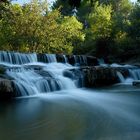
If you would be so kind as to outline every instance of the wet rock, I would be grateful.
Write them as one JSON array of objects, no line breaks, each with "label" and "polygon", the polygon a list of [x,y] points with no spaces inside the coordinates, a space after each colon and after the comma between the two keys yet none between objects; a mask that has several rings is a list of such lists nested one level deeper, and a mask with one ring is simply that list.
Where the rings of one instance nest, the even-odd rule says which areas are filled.
[{"label": "wet rock", "polygon": [[83,55],[71,55],[67,56],[68,60],[71,65],[86,66],[94,66],[99,65],[98,60],[96,57]]},{"label": "wet rock", "polygon": [[135,86],[139,86],[140,88],[140,80],[136,80],[134,81],[133,81],[132,85]]},{"label": "wet rock", "polygon": [[87,62],[88,66],[95,66],[99,65],[98,59],[95,57],[91,56],[87,56]]},{"label": "wet rock", "polygon": [[36,73],[43,77],[52,77],[51,73],[44,70],[35,70]]},{"label": "wet rock", "polygon": [[65,62],[64,55],[62,54],[56,54],[57,63],[58,62],[63,63]]},{"label": "wet rock", "polygon": [[[70,55],[56,54],[56,58],[57,62],[62,63],[66,63],[66,62],[72,65],[81,66],[85,66],[89,65],[90,66],[94,66],[99,65],[98,60],[96,57],[83,55]],[[43,54],[39,53],[38,55],[37,53],[37,58],[39,62],[49,63],[48,61],[47,54]]]},{"label": "wet rock", "polygon": [[95,87],[106,86],[114,84],[119,82],[119,81],[116,70],[110,67],[94,66],[96,67],[89,67],[83,68],[81,69],[84,73],[85,77],[84,79],[86,88],[87,87]]},{"label": "wet rock", "polygon": [[46,55],[42,53],[43,54],[40,53],[38,54],[37,55],[37,59],[39,62],[43,62],[46,63],[44,62],[48,63],[48,61]]},{"label": "wet rock", "polygon": [[75,65],[75,60],[74,55],[67,55],[68,62],[72,65]]},{"label": "wet rock", "polygon": [[6,100],[10,99],[14,97],[14,91],[13,82],[11,80],[5,79],[0,78],[0,100],[5,100],[6,98]]},{"label": "wet rock", "polygon": [[75,76],[72,71],[68,70],[66,70],[63,72],[63,76],[67,77],[71,79],[73,79]]},{"label": "wet rock", "polygon": [[6,72],[6,71],[10,69],[10,67],[2,65],[0,65],[0,78],[9,80],[13,80],[13,78],[7,75]]},{"label": "wet rock", "polygon": [[64,71],[63,74],[64,76],[69,78],[73,80],[74,81],[76,86],[79,87],[84,87],[84,73],[79,69],[81,68],[75,68],[73,69],[69,69]]},{"label": "wet rock", "polygon": [[37,65],[26,65],[23,67],[27,70],[37,70],[38,71],[43,69],[43,66]]},{"label": "wet rock", "polygon": [[129,77],[130,76],[129,69],[125,67],[114,67],[113,69],[116,71],[120,72],[123,76],[125,78]]},{"label": "wet rock", "polygon": [[0,65],[0,75],[5,74],[6,70],[6,67],[2,65]]}]

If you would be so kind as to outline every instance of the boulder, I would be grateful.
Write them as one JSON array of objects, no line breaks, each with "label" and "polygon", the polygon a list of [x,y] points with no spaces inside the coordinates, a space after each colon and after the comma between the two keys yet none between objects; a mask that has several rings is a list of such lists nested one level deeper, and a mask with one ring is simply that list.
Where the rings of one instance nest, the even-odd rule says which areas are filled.
[{"label": "boulder", "polygon": [[114,84],[119,82],[118,76],[117,75],[117,71],[114,69],[110,67],[94,66],[96,67],[88,67],[82,68],[80,69],[84,72],[85,86],[88,87],[95,87],[106,86]]}]

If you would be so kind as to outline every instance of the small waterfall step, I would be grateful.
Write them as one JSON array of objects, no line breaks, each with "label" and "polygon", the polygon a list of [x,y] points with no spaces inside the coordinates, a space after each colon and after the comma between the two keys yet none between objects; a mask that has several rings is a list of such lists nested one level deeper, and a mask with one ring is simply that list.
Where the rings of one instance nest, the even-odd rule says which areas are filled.
[{"label": "small waterfall step", "polygon": [[[50,63],[46,64],[40,63],[34,63],[33,67],[32,65],[23,66],[23,65],[16,67],[10,67],[6,69],[6,75],[12,79],[13,79],[13,82],[15,90],[15,96],[26,96],[39,94],[51,92],[60,90],[71,89],[75,89],[76,87],[76,85],[74,79],[72,79],[63,75],[63,73],[66,69],[69,70],[74,68],[70,65],[61,63]],[[39,70],[38,68],[39,66]]]},{"label": "small waterfall step", "polygon": [[140,87],[140,80],[134,80],[132,84],[133,86],[137,86]]},{"label": "small waterfall step", "polygon": [[25,64],[38,62],[49,63],[66,63],[76,66],[94,66],[99,64],[97,58],[92,56],[80,55],[70,55],[58,54],[54,54],[38,53],[40,54],[34,53],[24,53],[14,52],[4,51],[0,51],[0,64],[4,64],[4,63],[16,65],[21,65]]},{"label": "small waterfall step", "polygon": [[27,54],[25,53],[11,52],[0,51],[0,63],[4,63],[15,64],[19,64],[17,65],[23,64],[35,62],[37,62],[37,57],[36,53],[29,53]]},{"label": "small waterfall step", "polygon": [[39,54],[33,53],[25,54],[27,53],[10,52],[0,51],[0,66],[5,69],[1,69],[0,78],[4,78],[9,80],[8,82],[14,87],[13,89],[15,96],[27,96],[46,93],[61,90],[69,90],[84,86],[89,87],[101,86],[114,84],[120,82],[124,83],[129,81],[135,85],[140,85],[140,68],[128,65],[120,65],[116,64],[112,65],[99,66],[96,58],[88,56],[83,55],[79,55],[47,54]]}]

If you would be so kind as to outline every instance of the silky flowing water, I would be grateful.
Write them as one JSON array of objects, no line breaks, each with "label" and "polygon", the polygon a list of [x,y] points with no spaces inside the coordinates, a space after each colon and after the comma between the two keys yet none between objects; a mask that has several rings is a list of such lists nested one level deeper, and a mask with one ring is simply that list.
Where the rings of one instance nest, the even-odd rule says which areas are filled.
[{"label": "silky flowing water", "polygon": [[61,91],[56,92],[45,95],[44,94],[25,98],[21,98],[9,103],[1,103],[0,114],[0,139],[3,140],[139,140],[140,138],[140,89],[129,87],[126,85],[118,85],[105,89],[98,89],[94,90],[80,89]]},{"label": "silky flowing water", "polygon": [[[79,83],[77,79],[66,77],[62,74],[66,70],[75,69],[79,61],[86,62],[85,58],[82,60],[76,60],[76,66],[72,66],[68,64],[68,60],[64,57],[66,64],[57,62],[55,55],[46,55],[46,59],[47,63],[38,62],[36,54],[32,54],[28,55],[24,54],[20,55],[19,53],[8,54],[4,52],[0,52],[0,61],[2,65],[6,65],[8,68],[6,72],[10,77],[14,78],[16,87],[15,95],[19,95],[21,96],[12,101],[0,103],[0,140],[140,140],[140,88],[132,86],[132,81],[136,77],[139,81],[139,68],[134,71],[130,69],[132,75],[129,79],[124,79],[120,73],[117,74],[123,82],[119,84],[108,87],[91,89],[81,88],[77,88]],[[43,71],[35,71],[33,67],[41,68]],[[44,74],[46,77],[46,72],[51,78],[44,78]],[[79,80],[83,80],[81,76]]]}]

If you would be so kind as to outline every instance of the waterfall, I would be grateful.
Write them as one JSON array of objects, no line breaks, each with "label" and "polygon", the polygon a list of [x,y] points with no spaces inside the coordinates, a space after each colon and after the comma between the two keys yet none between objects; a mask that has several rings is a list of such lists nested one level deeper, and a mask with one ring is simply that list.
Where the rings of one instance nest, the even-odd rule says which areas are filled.
[{"label": "waterfall", "polygon": [[105,62],[103,58],[99,58],[101,59],[98,59],[99,64],[101,65],[105,64]]},{"label": "waterfall", "polygon": [[87,65],[87,57],[83,55],[74,55],[75,66],[83,65]]},{"label": "waterfall", "polygon": [[0,51],[0,62],[3,63],[16,64],[20,64],[18,65],[23,64],[34,62],[37,62],[37,55],[34,53],[29,54],[21,53],[10,52]]},{"label": "waterfall", "polygon": [[121,83],[124,83],[125,82],[125,78],[124,77],[121,73],[122,72],[117,71],[117,75]]},{"label": "waterfall", "polygon": [[[24,96],[33,95],[51,92],[60,90],[73,89],[84,86],[83,85],[83,76],[80,71],[76,70],[75,72],[73,71],[76,67],[71,66],[73,65],[68,64],[69,62],[68,57],[65,55],[58,55],[57,58],[55,54],[39,54],[33,53],[25,54],[27,53],[10,52],[0,51],[0,64],[6,66],[6,75],[12,79],[13,79],[13,83],[15,91],[15,96]],[[83,63],[87,63],[86,57],[84,56],[74,56],[75,58],[75,63],[79,63],[79,65]],[[63,72],[68,71],[72,73],[73,77],[67,77]]]},{"label": "waterfall", "polygon": [[140,80],[140,68],[136,68],[134,69],[129,69],[130,77],[134,79],[135,80]]},{"label": "waterfall", "polygon": [[[87,72],[89,72],[78,68],[78,66],[87,66],[87,57],[83,55],[66,56],[66,55],[44,54],[28,53],[30,54],[9,52],[0,51],[0,65],[4,66],[5,67],[6,65],[6,74],[9,79],[12,79],[15,91],[15,96],[24,96],[40,94],[47,94],[45,93],[61,90],[69,90],[84,86],[85,79],[84,79]],[[117,71],[117,75],[121,83],[131,83],[135,80],[140,80],[140,68],[132,66],[127,65],[123,65],[113,64],[107,67],[112,67]],[[128,71],[127,75],[126,71]],[[71,65],[76,65],[74,66]]]},{"label": "waterfall", "polygon": [[37,54],[37,58],[38,62],[49,63],[57,62],[56,55],[54,54]]},{"label": "waterfall", "polygon": [[45,54],[47,58],[48,62],[48,63],[57,62],[56,55],[54,54]]},{"label": "waterfall", "polygon": [[[29,63],[40,62],[49,63],[58,62],[69,63],[69,61],[66,55],[59,55],[59,58],[57,58],[55,54],[44,54],[28,53],[29,54],[25,53],[11,52],[0,51],[0,63],[7,63],[16,65],[20,65]],[[87,65],[87,57],[83,55],[73,55],[74,59],[74,65],[76,66],[83,65]],[[59,61],[56,59],[60,59]]]},{"label": "waterfall", "polygon": [[65,54],[64,56],[63,54],[64,60],[65,63],[69,63],[68,60],[68,59]]},{"label": "waterfall", "polygon": [[[136,66],[128,65],[124,65],[114,64],[109,65],[114,68],[116,68],[120,69],[120,71],[117,71],[117,75],[121,83],[125,83],[132,84],[134,80],[140,80],[140,68]],[[121,72],[121,70],[123,70],[128,72],[127,76],[126,74],[125,76],[125,78]]]},{"label": "waterfall", "polygon": [[[12,67],[8,69],[7,70],[6,72],[8,76],[14,79],[14,83],[16,90],[16,96],[35,95],[35,94],[46,93],[55,91],[59,90],[72,89],[76,88],[76,86],[73,80],[67,77],[63,76],[63,72],[64,70],[74,68],[70,65],[59,63],[50,63],[46,64],[40,63],[34,63],[33,67],[38,67],[38,66],[42,68],[38,70],[32,68],[32,67],[33,66],[29,64],[27,65],[15,67],[14,68]],[[30,69],[27,69],[27,67],[31,67]]]}]

